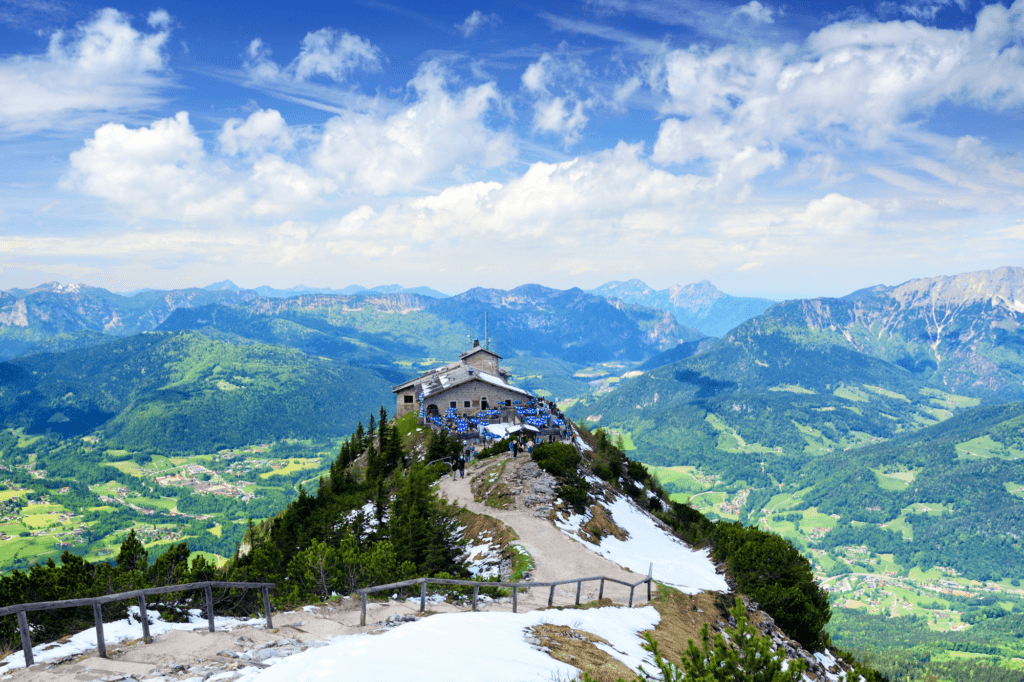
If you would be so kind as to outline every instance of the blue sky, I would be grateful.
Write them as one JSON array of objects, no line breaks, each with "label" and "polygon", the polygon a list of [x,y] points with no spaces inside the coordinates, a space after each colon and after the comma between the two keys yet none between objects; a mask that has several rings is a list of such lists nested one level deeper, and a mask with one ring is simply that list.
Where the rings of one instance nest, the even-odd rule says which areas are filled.
[{"label": "blue sky", "polygon": [[863,4],[622,0],[570,2],[176,2],[101,4],[55,0],[0,0],[0,288],[27,287],[47,281],[82,282],[115,290],[199,286],[228,277],[243,286],[427,285],[452,293],[474,286],[512,287],[529,281],[562,288],[637,277],[658,288],[708,279],[729,293],[777,297],[839,295],[872,284],[1021,264],[1024,214],[1024,1],[912,0]]}]

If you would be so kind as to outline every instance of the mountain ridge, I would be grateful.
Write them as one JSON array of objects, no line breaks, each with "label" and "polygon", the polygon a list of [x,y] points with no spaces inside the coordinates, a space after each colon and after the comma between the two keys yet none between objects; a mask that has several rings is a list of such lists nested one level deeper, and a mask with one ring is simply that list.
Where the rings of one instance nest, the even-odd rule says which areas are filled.
[{"label": "mountain ridge", "polygon": [[589,291],[595,294],[656,308],[672,313],[680,323],[697,329],[706,335],[719,337],[742,322],[763,312],[777,301],[771,299],[733,296],[721,292],[708,280],[681,286],[675,285],[663,290],[655,290],[638,278],[625,281],[612,281]]}]

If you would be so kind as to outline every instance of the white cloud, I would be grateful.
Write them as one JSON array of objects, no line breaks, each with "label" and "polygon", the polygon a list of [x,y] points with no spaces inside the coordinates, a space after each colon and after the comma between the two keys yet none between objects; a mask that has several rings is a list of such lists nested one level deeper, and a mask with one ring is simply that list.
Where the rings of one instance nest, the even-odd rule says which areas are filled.
[{"label": "white cloud", "polygon": [[409,85],[416,94],[416,101],[405,109],[387,116],[349,111],[325,122],[321,142],[311,158],[315,167],[356,189],[383,195],[399,189],[407,189],[440,175],[458,174],[469,165],[488,168],[501,165],[514,156],[514,143],[510,134],[491,130],[485,123],[485,117],[501,100],[494,82],[464,88],[461,92],[449,92],[446,72],[436,61],[423,64]]},{"label": "white cloud", "polygon": [[282,67],[271,59],[271,51],[260,38],[253,39],[248,47],[245,68],[250,77],[257,82],[289,81],[304,82],[316,76],[325,76],[336,82],[344,82],[350,73],[357,70],[380,71],[383,53],[367,39],[343,31],[339,34],[330,28],[323,28],[317,31],[308,33],[303,40],[298,56],[287,66]]},{"label": "white cloud", "polygon": [[[64,186],[101,199],[130,218],[187,222],[231,222],[236,218],[249,215],[262,216],[303,210],[317,203],[321,196],[337,189],[334,180],[317,177],[305,169],[271,153],[253,156],[240,168],[233,168],[224,161],[206,154],[202,140],[191,126],[187,112],[179,112],[175,117],[159,120],[147,127],[133,128],[113,123],[101,126],[83,148],[70,154],[71,170],[64,181]],[[287,129],[278,112],[255,112],[246,122],[234,125],[229,121],[222,133],[222,146],[253,152],[264,148],[268,142],[280,142]],[[272,125],[260,127],[260,121],[270,121]]]},{"label": "white cloud", "polygon": [[286,149],[293,145],[293,138],[284,119],[277,110],[261,110],[251,113],[247,119],[231,118],[224,123],[218,138],[225,153],[231,156],[240,152],[262,151],[267,148]]},{"label": "white cloud", "polygon": [[702,159],[709,161],[718,183],[728,187],[741,186],[770,168],[780,168],[786,158],[777,148],[758,148],[756,136],[749,141],[743,140],[743,132],[712,117],[700,117],[683,121],[673,118],[668,119],[662,123],[652,156],[656,163],[686,163]]},{"label": "white cloud", "polygon": [[165,9],[158,9],[150,12],[147,19],[147,22],[151,27],[164,30],[169,30],[172,22],[172,17]]},{"label": "white cloud", "polygon": [[745,16],[756,23],[765,23],[769,24],[774,23],[773,15],[774,13],[772,9],[764,5],[757,0],[751,0],[750,2],[734,9],[732,13],[734,17],[741,16]]},{"label": "white cloud", "polygon": [[489,239],[521,244],[542,238],[549,245],[578,245],[581,239],[631,240],[640,235],[663,234],[680,230],[685,221],[678,219],[686,206],[692,207],[702,180],[692,176],[677,176],[651,166],[643,157],[641,146],[619,143],[615,148],[559,164],[535,163],[521,176],[506,183],[479,182],[448,188],[437,194],[396,204],[378,212],[366,206],[321,229],[331,251],[341,253],[356,249],[362,252],[362,241],[381,243],[380,236],[387,234],[391,243],[429,245],[439,249],[462,238],[487,234]]},{"label": "white cloud", "polygon": [[0,130],[16,133],[26,133],[49,128],[67,127],[109,112],[136,111],[155,107],[164,102],[160,92],[170,84],[166,74],[165,44],[169,34],[170,15],[161,9],[150,14],[150,24],[159,30],[153,34],[135,30],[126,15],[109,8],[100,11],[69,34],[59,31],[51,34],[47,53],[38,55],[17,55],[0,59]]},{"label": "white cloud", "polygon": [[784,145],[806,146],[810,151],[819,140],[840,149],[852,146],[870,150],[893,146],[893,140],[915,132],[911,117],[944,102],[965,103],[993,110],[1024,104],[1024,0],[1018,0],[1009,8],[994,4],[979,11],[974,31],[937,29],[910,22],[838,22],[810,35],[803,46],[786,45],[775,48],[749,48],[731,45],[712,50],[676,50],[667,54],[652,84],[665,94],[663,113],[689,117],[686,121],[670,119],[662,124],[654,155],[659,162],[684,162],[701,157],[718,164],[740,151],[753,149],[747,168],[773,168],[775,150]]},{"label": "white cloud", "polygon": [[536,102],[533,123],[533,129],[563,135],[567,145],[578,141],[582,130],[585,126],[589,119],[583,112],[583,104],[578,100],[573,104],[571,109],[567,109],[566,102],[561,96]]},{"label": "white cloud", "polygon": [[[588,72],[585,63],[579,58],[568,53],[563,44],[557,53],[545,53],[536,61],[528,65],[521,77],[523,88],[534,98],[533,130],[562,136],[564,145],[568,147],[578,141],[589,119],[584,112],[585,107],[590,106],[592,98],[584,100],[578,92],[583,86]],[[629,95],[630,91],[625,93],[623,99]],[[620,100],[612,104],[622,104]]]},{"label": "white cloud", "polygon": [[485,15],[479,10],[474,10],[462,23],[455,26],[466,38],[473,37],[485,24],[496,24],[501,22],[500,17],[494,13]]}]

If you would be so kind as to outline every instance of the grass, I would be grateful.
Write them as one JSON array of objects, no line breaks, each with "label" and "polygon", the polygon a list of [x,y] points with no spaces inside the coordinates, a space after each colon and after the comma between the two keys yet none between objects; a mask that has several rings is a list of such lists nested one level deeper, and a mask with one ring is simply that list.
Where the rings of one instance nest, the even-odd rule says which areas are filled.
[{"label": "grass", "polygon": [[840,387],[834,390],[833,394],[837,397],[856,402],[868,402],[869,398],[864,392],[857,388],[853,387],[840,386]]},{"label": "grass", "polygon": [[862,385],[871,392],[871,393],[894,399],[899,399],[909,403],[910,401],[905,395],[886,389],[882,387],[865,384]]},{"label": "grass", "polygon": [[879,485],[882,489],[892,491],[901,491],[906,489],[915,478],[915,472],[894,472],[884,473],[878,470],[873,469]]},{"label": "grass", "polygon": [[131,460],[122,460],[124,461],[109,462],[105,463],[106,465],[116,469],[124,474],[139,478],[143,478],[147,472],[135,462]]},{"label": "grass", "polygon": [[1010,482],[1004,482],[1004,485],[1008,493],[1019,498],[1024,499],[1024,486],[1018,483]]},{"label": "grass", "polygon": [[989,458],[1014,459],[1024,457],[1024,452],[1006,446],[993,440],[990,436],[986,435],[955,445],[959,459]]},{"label": "grass", "polygon": [[260,478],[266,479],[272,476],[279,475],[287,475],[305,470],[314,469],[320,466],[320,460],[316,459],[301,458],[289,459],[287,465],[269,472],[259,474]]},{"label": "grass", "polygon": [[798,385],[782,384],[781,385],[769,388],[768,390],[774,392],[786,392],[802,394],[816,394],[814,390],[804,388]]},{"label": "grass", "polygon": [[4,490],[0,492],[0,502],[6,501],[18,497],[25,497],[29,491],[27,490]]}]

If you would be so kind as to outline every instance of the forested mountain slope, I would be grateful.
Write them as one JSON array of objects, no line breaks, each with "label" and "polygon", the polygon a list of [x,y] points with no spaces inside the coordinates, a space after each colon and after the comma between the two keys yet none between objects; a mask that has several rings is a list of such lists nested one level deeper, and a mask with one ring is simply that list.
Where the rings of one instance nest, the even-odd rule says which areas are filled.
[{"label": "forested mountain slope", "polygon": [[34,355],[0,363],[0,414],[6,427],[23,428],[29,433],[51,432],[65,436],[83,435],[99,428],[109,445],[135,450],[156,449],[172,452],[205,452],[288,437],[299,438],[339,437],[355,429],[359,416],[391,401],[390,381],[374,371],[272,345],[227,343],[194,333],[153,332],[125,338],[115,338],[102,345],[60,353]]},{"label": "forested mountain slope", "polygon": [[0,292],[0,359],[53,349],[54,338],[61,336],[64,348],[97,343],[104,335],[124,335],[157,329],[177,331],[213,327],[244,338],[293,347],[308,352],[381,365],[380,356],[389,354],[394,359],[452,358],[466,349],[469,339],[485,337],[484,318],[488,314],[491,341],[507,356],[520,352],[585,364],[615,359],[640,361],[683,342],[701,339],[701,333],[678,324],[671,315],[655,309],[608,300],[576,289],[564,291],[529,284],[512,290],[475,289],[455,297],[442,299],[411,293],[361,292],[357,295],[307,294],[288,298],[262,297],[251,291],[189,289],[170,292],[145,292],[129,297],[78,285],[47,285],[33,290]]}]

